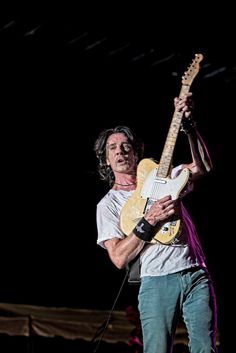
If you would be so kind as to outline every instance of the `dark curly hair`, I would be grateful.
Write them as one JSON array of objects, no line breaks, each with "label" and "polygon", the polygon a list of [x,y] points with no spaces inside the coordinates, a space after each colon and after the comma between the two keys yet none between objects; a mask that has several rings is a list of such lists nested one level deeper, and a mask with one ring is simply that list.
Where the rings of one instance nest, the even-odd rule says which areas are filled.
[{"label": "dark curly hair", "polygon": [[120,125],[113,128],[106,129],[101,132],[95,142],[94,146],[94,150],[99,161],[97,169],[99,173],[101,180],[107,181],[111,187],[114,183],[114,178],[115,180],[114,174],[111,168],[106,161],[106,146],[109,136],[115,133],[123,133],[127,137],[130,144],[131,144],[134,151],[138,158],[138,163],[142,159],[143,155],[143,142],[137,136],[129,127]]}]

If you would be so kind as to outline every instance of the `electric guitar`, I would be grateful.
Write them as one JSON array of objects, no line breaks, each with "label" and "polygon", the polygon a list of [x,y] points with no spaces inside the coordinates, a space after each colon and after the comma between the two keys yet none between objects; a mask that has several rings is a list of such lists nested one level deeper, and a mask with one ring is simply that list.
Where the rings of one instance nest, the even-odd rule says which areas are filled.
[{"label": "electric guitar", "polygon": [[[122,230],[126,235],[130,234],[138,222],[149,209],[155,201],[170,194],[173,200],[177,199],[188,182],[190,173],[188,169],[184,168],[176,178],[171,179],[170,174],[172,158],[178,134],[180,129],[184,112],[179,112],[175,110],[171,122],[159,164],[151,159],[145,159],[141,160],[137,167],[137,188],[121,210],[120,224]],[[151,243],[172,244],[178,242],[178,237],[181,232],[181,216],[177,214],[162,222],[157,222],[156,231]],[[200,68],[199,64],[203,58],[203,54],[196,54],[194,59],[182,78],[182,85],[179,96],[181,98],[184,94],[189,92],[191,84],[198,73]]]}]

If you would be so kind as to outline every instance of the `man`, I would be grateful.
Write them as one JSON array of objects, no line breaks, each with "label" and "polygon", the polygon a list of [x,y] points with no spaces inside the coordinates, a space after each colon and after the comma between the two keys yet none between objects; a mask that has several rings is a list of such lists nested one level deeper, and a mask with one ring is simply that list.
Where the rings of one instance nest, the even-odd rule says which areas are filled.
[{"label": "man", "polygon": [[[188,137],[192,158],[192,162],[188,164],[183,164],[173,168],[169,177],[172,181],[184,170],[189,171],[190,177],[177,200],[168,194],[156,199],[143,213],[143,217],[138,220],[128,235],[124,233],[120,220],[122,209],[133,196],[139,181],[137,177],[137,166],[142,157],[143,145],[129,127],[120,126],[102,131],[95,143],[95,151],[99,161],[98,169],[101,179],[107,181],[111,188],[97,205],[97,222],[98,236],[97,243],[108,251],[109,257],[117,268],[122,269],[139,254],[141,266],[141,283],[138,296],[140,316],[143,335],[144,353],[171,353],[178,320],[182,314],[188,332],[190,349],[191,353],[209,353],[216,352],[216,308],[214,291],[209,273],[206,266],[204,254],[194,225],[182,202],[184,195],[192,190],[194,184],[198,179],[211,170],[212,164],[205,143],[197,130],[191,114],[192,102],[192,93],[186,93],[180,98],[174,98],[175,111],[183,114],[183,129]],[[181,227],[176,240],[169,243],[154,241],[157,227],[162,224],[176,217],[181,219]]]}]

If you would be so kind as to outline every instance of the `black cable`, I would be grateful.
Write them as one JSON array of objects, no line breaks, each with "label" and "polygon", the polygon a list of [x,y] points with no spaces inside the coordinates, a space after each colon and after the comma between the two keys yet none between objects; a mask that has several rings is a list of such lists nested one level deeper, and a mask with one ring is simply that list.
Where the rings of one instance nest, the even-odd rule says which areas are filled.
[{"label": "black cable", "polygon": [[122,290],[128,275],[128,271],[126,271],[126,273],[120,288],[114,302],[112,307],[109,313],[107,320],[100,326],[91,342],[95,342],[93,341],[100,335],[101,335],[95,348],[93,352],[94,353],[96,353],[97,352],[104,335],[107,328],[111,320],[111,316],[116,304]]}]

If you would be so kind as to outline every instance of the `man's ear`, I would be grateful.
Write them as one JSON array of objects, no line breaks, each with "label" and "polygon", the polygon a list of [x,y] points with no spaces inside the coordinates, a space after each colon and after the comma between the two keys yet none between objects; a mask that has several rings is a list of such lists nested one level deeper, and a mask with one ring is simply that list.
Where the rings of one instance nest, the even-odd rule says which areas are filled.
[{"label": "man's ear", "polygon": [[110,163],[107,157],[106,162],[109,167],[110,165]]}]

